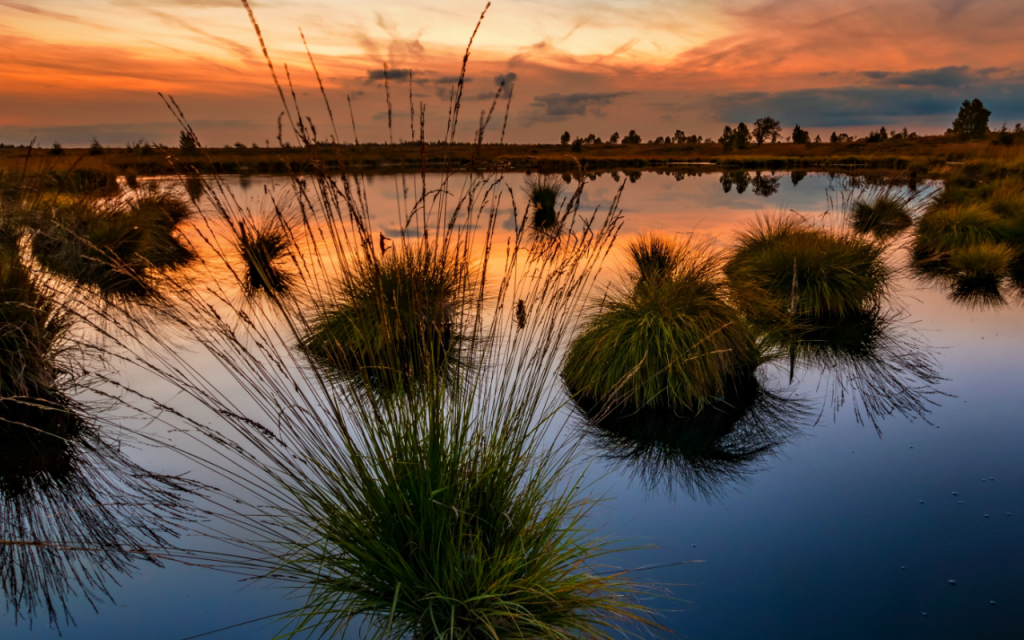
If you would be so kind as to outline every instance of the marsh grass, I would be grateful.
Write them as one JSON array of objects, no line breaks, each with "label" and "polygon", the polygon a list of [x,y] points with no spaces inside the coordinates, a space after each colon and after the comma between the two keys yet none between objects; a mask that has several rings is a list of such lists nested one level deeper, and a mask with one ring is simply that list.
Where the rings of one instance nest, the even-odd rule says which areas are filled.
[{"label": "marsh grass", "polygon": [[[271,58],[262,47],[285,108],[281,127],[312,155],[308,174],[291,181],[303,245],[292,251],[296,276],[292,295],[238,302],[246,277],[230,268],[236,252],[222,249],[225,238],[196,234],[201,260],[166,279],[167,298],[177,303],[158,307],[163,330],[112,305],[95,304],[82,317],[101,326],[117,326],[109,350],[187,398],[169,407],[124,390],[116,396],[203,441],[205,453],[180,452],[218,479],[197,529],[223,541],[224,524],[230,525],[230,554],[183,548],[180,557],[290,587],[296,608],[283,618],[282,636],[311,633],[341,634],[355,620],[366,637],[557,638],[607,636],[634,624],[656,626],[642,598],[652,591],[603,559],[625,547],[597,536],[586,518],[593,504],[574,462],[574,442],[561,440],[555,379],[565,343],[580,321],[580,303],[591,294],[596,272],[621,227],[616,197],[607,214],[579,215],[577,198],[566,205],[558,251],[540,256],[527,246],[528,214],[520,215],[503,176],[445,164],[438,185],[428,188],[425,176],[396,185],[399,206],[395,219],[381,220],[368,210],[365,178],[329,169],[331,154],[281,85]],[[207,176],[202,205],[231,232],[229,247],[236,247],[246,214],[219,175]],[[366,382],[424,372],[426,382],[402,386],[403,393],[365,393]],[[465,71],[453,90],[446,145],[455,143]],[[465,353],[475,358],[465,375],[443,376],[434,358],[459,362]],[[516,220],[514,234],[497,238],[509,197]],[[186,132],[202,146],[172,99],[167,101]],[[384,228],[396,230],[390,243],[376,248]],[[490,116],[484,115],[475,139],[482,142]],[[338,368],[358,373],[338,377]]]},{"label": "marsh grass", "polygon": [[467,263],[454,254],[444,256],[427,249],[400,246],[389,249],[382,258],[372,258],[353,263],[349,276],[340,282],[336,303],[322,311],[302,341],[302,349],[325,365],[327,369],[357,378],[365,378],[376,387],[399,388],[418,381],[447,377],[448,369],[458,367],[460,358],[459,349],[466,336],[459,335],[460,319],[473,299],[464,288],[470,285],[471,271]]},{"label": "marsh grass", "polygon": [[748,309],[753,314],[790,312],[793,316],[811,319],[855,314],[879,304],[888,291],[892,272],[883,258],[885,244],[849,232],[813,226],[799,215],[781,212],[762,214],[745,230],[740,232],[726,264],[725,271],[732,289],[745,298],[751,299],[758,294],[772,306],[771,310]]},{"label": "marsh grass", "polygon": [[[19,246],[0,247],[0,401],[19,398],[39,399],[44,401],[57,394],[57,380],[61,372],[58,362],[62,340],[70,326],[69,317],[56,301],[42,289],[38,279],[22,261]],[[0,418],[0,423],[18,413],[12,403],[8,405]]]},{"label": "marsh grass", "polygon": [[756,342],[740,312],[728,303],[725,283],[720,271],[722,258],[709,244],[691,240],[683,243],[664,236],[649,235],[632,242],[628,252],[632,262],[623,284],[610,290],[571,345],[565,359],[562,377],[573,396],[623,404],[636,408],[660,406],[699,411],[714,398],[726,395],[736,383],[751,375],[760,358]]},{"label": "marsh grass", "polygon": [[971,202],[964,204],[938,206],[921,217],[916,226],[914,250],[918,261],[933,261],[940,262],[946,259],[953,250],[985,242],[997,241],[999,219],[986,204],[979,202]]},{"label": "marsh grass", "polygon": [[556,236],[561,226],[561,222],[558,209],[558,202],[563,190],[563,181],[556,175],[527,176],[523,187],[531,212],[531,224],[533,229],[539,233]]},{"label": "marsh grass", "polygon": [[280,265],[292,247],[292,238],[286,229],[282,227],[276,218],[265,220],[262,224],[243,221],[239,223],[237,250],[244,264],[245,272],[245,290],[250,296],[259,293],[281,294],[286,292],[295,277]]},{"label": "marsh grass", "polygon": [[191,215],[190,206],[168,193],[157,193],[126,200],[58,199],[48,203],[50,211],[43,219],[40,231],[33,236],[32,254],[47,269],[77,283],[94,286],[105,295],[140,297],[151,295],[156,290],[152,277],[155,272],[178,268],[192,261],[195,253],[176,234],[176,227]]},{"label": "marsh grass", "polygon": [[907,201],[893,193],[881,193],[872,198],[858,199],[851,208],[851,220],[854,230],[860,233],[873,233],[879,238],[890,238],[913,225]]}]

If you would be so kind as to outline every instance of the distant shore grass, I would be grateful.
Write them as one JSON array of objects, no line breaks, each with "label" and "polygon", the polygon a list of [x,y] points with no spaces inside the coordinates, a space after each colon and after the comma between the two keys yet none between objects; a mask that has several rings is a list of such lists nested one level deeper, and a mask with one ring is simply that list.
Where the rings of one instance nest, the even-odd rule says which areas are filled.
[{"label": "distant shore grass", "polygon": [[759,362],[758,347],[740,312],[728,304],[725,283],[720,272],[721,256],[707,244],[677,241],[669,237],[651,234],[635,240],[629,247],[631,263],[623,285],[611,290],[570,346],[563,368],[563,378],[572,395],[635,407],[668,406],[697,412],[715,398],[725,396],[734,384],[750,375]]},{"label": "distant shore grass", "polygon": [[[1024,144],[1001,146],[985,141],[968,141],[946,136],[923,136],[913,139],[878,142],[852,142],[813,144],[769,144],[728,151],[718,144],[586,144],[577,152],[558,144],[511,144],[429,143],[421,150],[419,143],[319,145],[314,148],[205,148],[200,156],[183,155],[178,149],[161,148],[158,153],[144,155],[135,150],[108,148],[104,155],[89,155],[88,148],[66,149],[65,155],[51,158],[36,150],[28,165],[31,172],[44,167],[62,169],[73,167],[108,170],[123,176],[130,167],[138,175],[168,175],[167,155],[202,172],[233,173],[291,173],[317,163],[330,168],[370,170],[400,167],[418,169],[425,160],[430,166],[446,166],[453,163],[480,168],[494,168],[574,171],[583,163],[587,169],[664,166],[680,162],[710,162],[721,168],[772,169],[817,169],[841,171],[868,169],[905,172],[918,178],[941,178],[953,169],[967,167],[991,176],[1024,170]],[[0,149],[0,171],[24,166],[28,149]]]},{"label": "distant shore grass", "polygon": [[749,299],[762,292],[775,313],[784,313],[788,310],[797,317],[819,318],[852,314],[879,303],[887,292],[891,278],[890,269],[883,260],[884,244],[851,233],[815,227],[795,213],[779,213],[760,214],[756,220],[740,233],[725,268],[731,287]]}]

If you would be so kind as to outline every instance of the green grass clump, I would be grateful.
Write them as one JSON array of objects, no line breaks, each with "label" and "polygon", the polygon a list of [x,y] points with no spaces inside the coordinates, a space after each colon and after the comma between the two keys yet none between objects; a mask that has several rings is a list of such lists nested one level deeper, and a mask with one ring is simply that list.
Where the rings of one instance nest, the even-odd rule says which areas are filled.
[{"label": "green grass clump", "polygon": [[915,231],[915,252],[919,259],[923,258],[944,259],[953,250],[985,242],[997,240],[999,219],[986,204],[976,202],[971,203],[937,207],[924,214],[918,221]]},{"label": "green grass clump", "polygon": [[[846,315],[878,304],[886,294],[891,277],[890,271],[883,259],[884,245],[861,236],[814,227],[797,214],[762,215],[745,231],[741,233],[724,270],[733,289],[745,297],[762,294],[776,313],[790,311],[796,316],[814,318]],[[794,275],[796,292],[794,305]]]},{"label": "green grass clump", "polygon": [[633,407],[668,406],[698,411],[714,398],[724,396],[735,383],[752,372],[759,360],[757,345],[740,313],[727,302],[725,283],[720,274],[721,257],[707,245],[690,243],[681,244],[660,236],[647,236],[635,241],[628,252],[633,262],[626,287],[612,291],[570,346],[563,368],[564,381],[574,396],[618,401]]},{"label": "green grass clump", "polygon": [[472,416],[481,407],[444,401],[436,387],[412,402],[382,407],[382,419],[367,435],[367,453],[337,466],[325,465],[323,483],[291,489],[301,495],[310,532],[284,557],[280,571],[305,576],[309,593],[305,610],[294,619],[296,629],[312,628],[365,613],[378,638],[548,638],[605,637],[609,626],[639,619],[643,611],[630,597],[636,588],[612,569],[605,575],[591,563],[603,554],[602,542],[590,537],[585,523],[590,507],[577,486],[560,484],[561,470],[568,460],[537,454],[536,433],[515,419],[495,424]]},{"label": "green grass clump", "polygon": [[457,323],[467,301],[465,290],[468,267],[459,257],[422,249],[400,248],[388,250],[382,258],[363,259],[356,263],[338,286],[338,302],[327,305],[318,316],[302,340],[302,349],[330,370],[363,380],[381,388],[397,388],[414,381],[443,376],[459,361]]},{"label": "green grass clump", "polygon": [[291,239],[287,231],[278,224],[276,218],[262,224],[240,222],[237,243],[237,249],[244,264],[244,288],[250,295],[259,292],[282,293],[287,290],[292,280],[292,275],[281,269],[278,263],[285,256],[292,245]]},{"label": "green grass clump", "polygon": [[1008,244],[987,241],[954,249],[950,254],[949,265],[952,270],[965,278],[972,279],[982,278],[999,279],[1005,275],[1010,265],[1016,259],[1016,253]]},{"label": "green grass clump", "polygon": [[858,200],[854,202],[851,211],[851,220],[854,230],[860,233],[874,233],[876,237],[883,238],[892,237],[913,224],[906,201],[890,193],[883,193],[870,200]]},{"label": "green grass clump", "polygon": [[32,242],[33,254],[40,263],[51,271],[83,285],[97,286],[104,294],[136,296],[152,293],[151,271],[177,268],[189,263],[195,256],[175,233],[177,225],[192,214],[188,204],[178,197],[165,193],[159,193],[128,201],[100,202],[89,200],[57,200],[52,207],[52,213]]},{"label": "green grass clump", "polygon": [[531,221],[533,229],[539,232],[546,233],[556,232],[559,225],[559,220],[557,206],[563,187],[563,183],[556,175],[535,177],[531,176],[526,178],[524,186],[528,201],[532,211]]}]

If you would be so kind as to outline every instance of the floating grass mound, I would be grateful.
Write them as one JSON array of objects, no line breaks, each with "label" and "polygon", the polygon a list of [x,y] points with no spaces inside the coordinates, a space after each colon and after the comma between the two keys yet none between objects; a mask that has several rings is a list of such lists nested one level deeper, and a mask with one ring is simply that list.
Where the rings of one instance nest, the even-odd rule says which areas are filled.
[{"label": "floating grass mound", "polygon": [[755,298],[760,294],[773,307],[769,311],[777,314],[788,311],[794,316],[811,319],[850,314],[877,305],[886,294],[891,277],[890,271],[883,259],[884,245],[852,233],[846,233],[814,227],[797,214],[781,214],[760,215],[746,231],[742,232],[724,270],[732,289],[745,298]]},{"label": "floating grass mound", "polygon": [[404,247],[386,252],[382,258],[361,260],[351,268],[339,285],[339,302],[323,309],[300,344],[307,353],[330,371],[366,382],[379,389],[405,387],[409,382],[445,378],[460,361],[458,323],[467,301],[468,265],[458,257],[441,255],[429,250]]},{"label": "floating grass mound", "polygon": [[736,381],[750,375],[759,362],[758,345],[739,312],[727,303],[725,284],[720,274],[721,257],[706,245],[681,243],[659,236],[646,236],[633,243],[628,250],[633,263],[627,287],[612,291],[599,310],[572,342],[565,359],[563,379],[574,396],[617,402],[633,407],[669,406],[694,411],[727,394]]},{"label": "floating grass mound", "polygon": [[73,201],[59,200],[52,205],[52,213],[32,242],[33,255],[47,269],[80,284],[95,286],[104,294],[132,296],[143,296],[152,292],[153,286],[150,276],[153,270],[173,269],[188,264],[195,256],[174,231],[178,224],[190,216],[191,210],[185,201],[168,193],[159,193],[124,202],[120,201],[104,203],[86,199]]},{"label": "floating grass mound", "polygon": [[285,293],[293,280],[292,275],[282,269],[279,264],[293,244],[288,231],[280,226],[274,218],[261,225],[243,221],[239,223],[237,249],[244,265],[244,278],[243,287],[250,296],[260,292],[276,294]]},{"label": "floating grass mound", "polygon": [[941,262],[948,258],[952,251],[980,243],[998,241],[1000,220],[985,203],[975,203],[948,205],[934,208],[921,217],[916,226],[914,251],[919,262],[927,261]]},{"label": "floating grass mound", "polygon": [[530,219],[532,228],[538,232],[548,234],[556,234],[560,225],[557,206],[563,187],[562,181],[555,175],[538,177],[530,176],[525,179],[524,188],[531,211]]},{"label": "floating grass mound", "polygon": [[868,200],[859,200],[853,203],[851,210],[851,221],[853,229],[859,233],[872,233],[879,238],[891,238],[914,224],[906,201],[890,193],[882,193]]}]

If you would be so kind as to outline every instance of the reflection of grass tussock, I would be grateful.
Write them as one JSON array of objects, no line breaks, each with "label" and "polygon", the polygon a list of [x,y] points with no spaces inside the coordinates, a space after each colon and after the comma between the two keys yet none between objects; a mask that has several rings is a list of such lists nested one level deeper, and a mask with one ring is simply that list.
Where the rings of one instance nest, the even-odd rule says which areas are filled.
[{"label": "reflection of grass tussock", "polygon": [[663,490],[670,495],[677,487],[693,498],[722,498],[729,487],[746,480],[798,432],[799,427],[807,417],[803,404],[796,400],[785,398],[765,389],[752,375],[725,398],[720,398],[697,412],[680,413],[670,408],[659,407],[634,410],[621,407],[609,410],[601,405],[583,401],[578,405],[587,419],[586,435],[601,456],[619,464],[649,491]]},{"label": "reflection of grass tussock", "polygon": [[532,211],[531,223],[534,230],[543,233],[555,233],[559,225],[559,220],[557,206],[563,187],[562,181],[555,175],[548,176],[527,176],[524,186],[528,201]]},{"label": "reflection of grass tussock", "polygon": [[634,407],[663,405],[698,410],[713,397],[724,396],[737,379],[749,374],[759,361],[756,344],[740,314],[726,302],[725,284],[720,274],[721,257],[707,245],[690,242],[683,244],[656,235],[639,238],[629,249],[633,262],[628,286],[612,291],[570,346],[563,371],[564,380],[574,395],[599,399],[615,398]]},{"label": "reflection of grass tussock", "polygon": [[854,313],[877,304],[885,296],[890,280],[890,272],[882,257],[884,246],[852,233],[833,231],[812,226],[798,215],[781,213],[758,216],[756,222],[739,235],[738,242],[726,266],[726,273],[734,291],[766,294],[778,310],[790,309],[795,299],[794,312],[799,316],[817,317],[838,316]]},{"label": "reflection of grass tussock", "polygon": [[456,256],[443,257],[435,252],[404,248],[389,250],[381,259],[360,261],[340,284],[339,302],[321,312],[301,344],[305,351],[332,370],[390,387],[408,381],[441,375],[458,359],[456,324],[466,298],[464,289],[468,266]]},{"label": "reflection of grass tussock", "polygon": [[[857,421],[869,421],[877,428],[879,421],[896,412],[908,418],[924,417],[929,411],[936,384],[942,380],[938,373],[938,366],[927,345],[899,324],[899,316],[874,309],[858,312],[839,318],[834,317],[822,319],[812,327],[795,332],[778,345],[777,354],[780,359],[787,359],[791,372],[794,367],[820,371],[821,383],[835,412],[847,403],[851,404]],[[774,339],[783,334],[775,334]]]},{"label": "reflection of grass tussock", "polygon": [[94,285],[107,294],[144,295],[152,290],[149,269],[170,269],[186,264],[195,256],[175,233],[175,227],[190,215],[189,205],[171,194],[157,193],[126,202],[119,201],[103,203],[87,200],[55,202],[52,215],[41,232],[35,235],[32,246],[34,256],[49,270],[84,285]]},{"label": "reflection of grass tussock", "polygon": [[287,290],[292,280],[292,275],[281,269],[277,263],[286,255],[292,244],[288,231],[280,226],[276,218],[259,225],[252,223],[240,222],[237,243],[237,248],[244,264],[244,288],[251,294],[258,292],[282,293]]},{"label": "reflection of grass tussock", "polygon": [[851,209],[851,219],[853,227],[858,233],[873,233],[880,238],[892,237],[913,224],[906,201],[898,196],[888,192],[879,194],[870,200],[856,200]]}]

